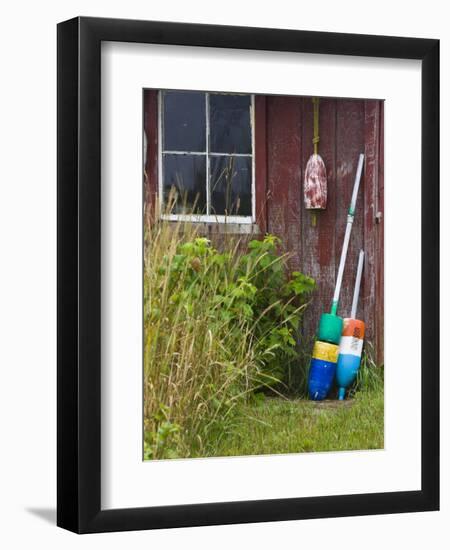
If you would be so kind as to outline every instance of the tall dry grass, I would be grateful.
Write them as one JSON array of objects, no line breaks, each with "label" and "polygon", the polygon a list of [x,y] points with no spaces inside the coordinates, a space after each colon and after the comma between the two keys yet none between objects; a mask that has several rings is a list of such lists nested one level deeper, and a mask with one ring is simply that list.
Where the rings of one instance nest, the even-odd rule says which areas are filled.
[{"label": "tall dry grass", "polygon": [[246,283],[236,284],[239,259],[239,247],[236,241],[229,252],[222,254],[214,253],[206,240],[200,237],[192,224],[160,221],[147,230],[145,246],[144,283],[144,388],[146,448],[146,458],[188,457],[193,453],[207,452],[206,447],[211,444],[211,433],[217,432],[217,438],[226,428],[226,422],[237,400],[263,382],[260,359],[255,356],[254,336],[251,330],[249,316],[232,305],[238,300],[239,288]]}]

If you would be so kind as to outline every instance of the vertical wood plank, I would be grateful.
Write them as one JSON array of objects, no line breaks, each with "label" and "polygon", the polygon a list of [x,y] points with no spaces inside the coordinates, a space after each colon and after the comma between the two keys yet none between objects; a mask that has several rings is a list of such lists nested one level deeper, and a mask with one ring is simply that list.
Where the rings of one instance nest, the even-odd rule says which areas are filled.
[{"label": "vertical wood plank", "polygon": [[[337,275],[347,221],[347,217],[360,153],[364,153],[365,126],[364,109],[364,100],[337,100],[336,152],[337,160],[336,188],[337,204],[335,233],[336,243],[336,251],[335,274]],[[365,176],[362,177],[357,200],[353,225],[344,272],[339,304],[338,314],[343,317],[350,316],[359,252],[364,247],[363,232],[365,184]],[[365,320],[365,302],[362,298],[364,294],[366,278],[364,276],[358,307],[357,318]],[[366,263],[364,271],[366,276],[369,270]]]},{"label": "vertical wood plank", "polygon": [[[320,316],[324,311],[329,311],[334,289],[335,275],[335,232],[336,210],[336,149],[335,145],[336,123],[336,99],[320,99],[319,126],[319,153],[323,158],[327,171],[327,206],[326,210],[316,212],[316,226],[312,225],[313,211],[303,210],[302,223],[302,247],[301,270],[315,279],[317,286],[304,316],[303,327],[303,336],[306,345],[315,334]],[[302,100],[302,176],[304,173],[308,159],[313,152],[313,113],[312,98],[308,97]],[[300,207],[304,209],[303,196],[303,175],[302,178],[302,190],[300,198]]]},{"label": "vertical wood plank", "polygon": [[378,181],[378,202],[377,213],[379,212],[380,216],[377,220],[377,247],[376,251],[377,255],[376,286],[376,310],[375,314],[376,322],[376,354],[378,363],[384,363],[384,102],[380,100],[379,110],[380,114],[379,133],[379,158]]},{"label": "vertical wood plank", "polygon": [[267,230],[267,130],[266,103],[266,96],[255,95],[255,139],[255,149],[254,153],[255,157],[255,198],[256,222],[261,233],[265,234]]},{"label": "vertical wood plank", "polygon": [[301,266],[301,209],[300,204],[301,182],[301,169],[300,165],[301,153],[301,134],[300,130],[301,118],[301,99],[297,97],[291,97],[267,96],[267,125],[268,195],[267,200],[268,230],[282,239],[284,251],[293,254],[288,263],[291,270],[299,270]]},{"label": "vertical wood plank", "polygon": [[376,284],[378,265],[377,234],[376,215],[378,204],[379,147],[380,116],[379,101],[367,100],[365,104],[365,181],[364,204],[364,245],[366,256],[364,275],[364,281],[362,297],[364,303],[366,328],[366,341],[374,345],[374,351],[377,352],[377,336],[376,327],[379,310],[377,302],[378,289]]},{"label": "vertical wood plank", "polygon": [[143,104],[144,112],[144,129],[146,140],[146,146],[144,152],[144,190],[145,212],[146,217],[152,219],[155,213],[154,210],[157,204],[158,178],[158,90],[144,90]]}]

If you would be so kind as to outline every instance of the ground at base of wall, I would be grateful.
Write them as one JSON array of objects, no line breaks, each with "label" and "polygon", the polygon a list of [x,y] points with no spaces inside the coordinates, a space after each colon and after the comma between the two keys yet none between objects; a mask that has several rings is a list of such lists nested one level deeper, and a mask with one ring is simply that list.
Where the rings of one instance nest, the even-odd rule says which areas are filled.
[{"label": "ground at base of wall", "polygon": [[384,402],[383,389],[375,391],[358,393],[354,398],[342,402],[329,400],[320,402],[315,402],[304,400],[288,400],[280,398],[267,398],[257,404],[242,405],[235,424],[222,438],[210,456],[233,456],[311,452],[380,449],[384,448]]}]

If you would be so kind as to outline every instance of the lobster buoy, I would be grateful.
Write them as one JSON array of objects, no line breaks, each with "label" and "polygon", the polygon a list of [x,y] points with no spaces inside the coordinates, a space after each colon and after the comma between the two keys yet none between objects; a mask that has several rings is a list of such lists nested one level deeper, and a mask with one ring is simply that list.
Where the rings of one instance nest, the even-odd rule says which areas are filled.
[{"label": "lobster buoy", "polygon": [[363,321],[355,319],[346,318],[344,321],[344,329],[339,348],[339,356],[336,371],[336,380],[338,387],[338,399],[342,401],[345,397],[346,389],[352,384],[356,377],[360,366],[363,344],[365,325]]},{"label": "lobster buoy", "polygon": [[322,157],[318,154],[312,154],[308,160],[305,171],[304,184],[304,204],[306,209],[312,209],[317,210],[326,209],[327,199],[327,179],[326,168]]},{"label": "lobster buoy", "polygon": [[[314,135],[312,140],[314,152],[309,158],[305,169],[304,180],[304,201],[305,209],[316,211],[326,209],[327,201],[327,174],[325,164],[322,158],[318,153],[319,133],[319,98],[313,98],[314,118]],[[312,219],[315,226],[316,219],[314,211]]]},{"label": "lobster buoy", "polygon": [[356,377],[360,366],[362,352],[365,332],[365,325],[363,321],[356,319],[357,306],[363,266],[364,257],[364,253],[361,249],[359,258],[353,300],[351,314],[351,318],[344,318],[344,326],[339,348],[339,356],[336,371],[336,381],[338,388],[338,399],[342,401],[345,397],[346,389],[352,384]]},{"label": "lobster buoy", "polygon": [[317,401],[325,399],[331,388],[335,375],[339,351],[339,346],[329,343],[320,341],[316,341],[314,345],[310,367],[308,384],[309,392],[309,396],[311,400]]},{"label": "lobster buoy", "polygon": [[343,319],[339,316],[334,314],[328,313],[323,313],[320,318],[318,331],[317,334],[318,340],[334,344],[339,345],[341,338],[343,327]]}]

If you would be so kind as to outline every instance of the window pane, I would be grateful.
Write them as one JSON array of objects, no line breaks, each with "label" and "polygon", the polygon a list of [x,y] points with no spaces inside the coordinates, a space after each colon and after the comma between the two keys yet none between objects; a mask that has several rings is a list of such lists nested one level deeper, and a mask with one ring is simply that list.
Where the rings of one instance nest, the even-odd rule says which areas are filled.
[{"label": "window pane", "polygon": [[251,194],[252,174],[252,164],[251,157],[210,156],[211,214],[224,215],[229,215],[252,216]]},{"label": "window pane", "polygon": [[187,213],[206,214],[206,155],[183,155],[163,154],[163,177],[164,207],[171,210],[167,213]]},{"label": "window pane", "polygon": [[227,153],[252,154],[250,115],[250,96],[234,95],[211,94],[209,99],[210,119],[210,151],[214,153]]},{"label": "window pane", "polygon": [[175,151],[200,152],[204,152],[206,148],[206,115],[205,94],[200,92],[163,92],[164,104],[163,114],[164,150]]}]

